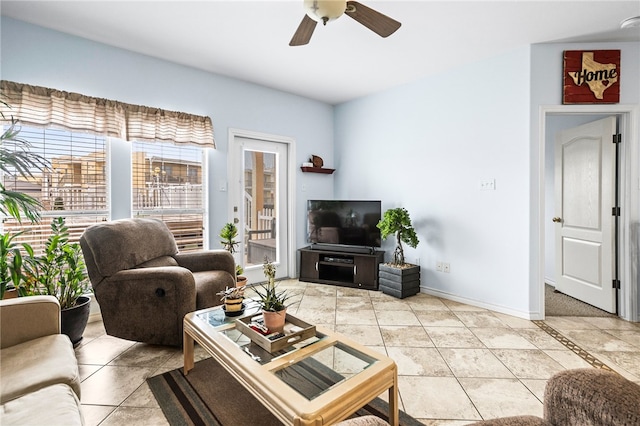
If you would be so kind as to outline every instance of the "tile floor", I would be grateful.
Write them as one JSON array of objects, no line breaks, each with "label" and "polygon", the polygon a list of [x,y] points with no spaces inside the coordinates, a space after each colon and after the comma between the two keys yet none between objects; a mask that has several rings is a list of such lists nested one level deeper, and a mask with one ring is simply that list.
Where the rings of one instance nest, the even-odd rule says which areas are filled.
[{"label": "tile floor", "polygon": [[[541,416],[544,386],[548,378],[560,370],[591,366],[533,322],[422,294],[401,300],[376,292],[287,280],[279,284],[294,289],[302,298],[290,311],[304,320],[330,328],[392,357],[398,365],[401,409],[427,425],[463,425],[478,420],[502,416],[526,414]],[[82,405],[87,425],[167,425],[166,420],[145,382],[145,378],[183,366],[181,349],[147,345],[107,336],[100,320],[88,324],[82,344],[76,350],[82,381]],[[613,318],[549,317],[545,322],[574,343],[625,377],[640,383],[640,325]],[[202,349],[195,348],[198,359],[208,356]]]}]

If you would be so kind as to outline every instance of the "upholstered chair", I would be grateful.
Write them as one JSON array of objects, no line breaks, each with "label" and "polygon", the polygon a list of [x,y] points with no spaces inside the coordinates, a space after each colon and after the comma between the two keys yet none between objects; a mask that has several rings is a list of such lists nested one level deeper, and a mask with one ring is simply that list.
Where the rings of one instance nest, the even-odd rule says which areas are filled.
[{"label": "upholstered chair", "polygon": [[183,317],[187,313],[221,304],[220,297],[215,294],[229,286],[235,286],[235,263],[231,254],[224,250],[207,250],[179,253],[173,234],[161,220],[147,218],[117,220],[93,225],[87,228],[81,237],[80,242],[95,297],[98,302],[107,334],[125,339],[153,344],[180,346],[183,340]]},{"label": "upholstered chair", "polygon": [[557,373],[549,379],[545,387],[543,411],[543,418],[532,416],[515,416],[492,419],[474,423],[469,426],[605,426],[640,425],[640,385],[629,380],[614,372],[595,368],[570,369]]}]

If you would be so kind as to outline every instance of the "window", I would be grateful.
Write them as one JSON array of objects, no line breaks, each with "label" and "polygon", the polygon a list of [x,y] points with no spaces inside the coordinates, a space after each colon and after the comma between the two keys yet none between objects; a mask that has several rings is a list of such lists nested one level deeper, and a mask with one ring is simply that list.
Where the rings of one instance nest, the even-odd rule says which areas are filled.
[{"label": "window", "polygon": [[202,148],[190,145],[178,145],[156,142],[151,143],[134,141],[132,148],[132,193],[133,215],[137,217],[153,217],[163,220],[175,236],[179,249],[183,251],[202,249],[204,245],[203,225],[204,213]]},{"label": "window", "polygon": [[21,224],[13,218],[4,218],[1,232],[11,232],[26,231],[16,241],[20,243],[28,242],[39,254],[50,233],[51,218],[63,216],[70,231],[72,241],[77,241],[86,227],[108,219],[106,141],[104,137],[94,135],[51,128],[39,128],[22,126],[18,137],[31,142],[31,149],[44,157],[49,164],[41,170],[34,170],[32,179],[25,179],[9,171],[1,177],[6,188],[24,192],[38,199],[42,206],[40,223],[34,224],[25,221]]}]

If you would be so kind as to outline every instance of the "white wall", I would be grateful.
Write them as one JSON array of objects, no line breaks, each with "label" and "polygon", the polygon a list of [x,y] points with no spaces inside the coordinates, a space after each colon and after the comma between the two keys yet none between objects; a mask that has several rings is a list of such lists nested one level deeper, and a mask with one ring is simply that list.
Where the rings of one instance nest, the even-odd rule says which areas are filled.
[{"label": "white wall", "polygon": [[[529,286],[529,114],[530,48],[522,48],[491,59],[469,65],[388,91],[336,106],[335,133],[336,198],[381,199],[384,209],[401,206],[408,209],[421,242],[417,249],[405,248],[407,260],[421,263],[421,287],[423,291],[525,317],[530,317]],[[479,184],[482,179],[496,179],[496,191],[480,191]],[[435,272],[435,261],[450,262],[450,274]],[[387,259],[393,248],[393,241],[386,241]]]},{"label": "white wall", "polygon": [[[209,153],[210,223],[209,234],[212,248],[219,248],[217,234],[227,219],[227,193],[220,191],[218,183],[227,179],[228,128],[234,128],[295,138],[296,143],[296,165],[306,161],[311,153],[329,159],[333,157],[333,106],[234,79],[220,76],[116,48],[2,17],[1,30],[2,79],[138,104],[208,116],[212,117],[217,148]],[[303,194],[298,188],[294,195],[296,200],[297,247],[304,245],[305,225],[304,218],[307,198],[330,198],[333,192],[333,178],[328,176],[317,177],[304,174],[297,168],[295,174],[299,189],[304,183],[307,191]],[[117,217],[126,214],[127,205],[115,199]],[[126,188],[113,188],[113,196],[117,198]],[[116,155],[123,155],[120,148]],[[119,185],[127,185],[124,179]]]}]

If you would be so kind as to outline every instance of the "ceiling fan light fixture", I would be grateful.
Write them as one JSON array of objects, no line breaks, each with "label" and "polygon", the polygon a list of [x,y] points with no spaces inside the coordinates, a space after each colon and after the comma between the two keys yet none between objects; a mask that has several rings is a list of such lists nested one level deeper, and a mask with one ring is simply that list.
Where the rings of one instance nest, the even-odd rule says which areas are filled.
[{"label": "ceiling fan light fixture", "polygon": [[630,28],[635,28],[640,27],[640,16],[634,16],[636,17],[631,17],[626,19],[621,22],[620,27],[621,29]]},{"label": "ceiling fan light fixture", "polygon": [[326,25],[327,22],[334,20],[341,16],[346,11],[346,0],[304,0],[304,9],[307,15],[316,22],[321,22]]}]

